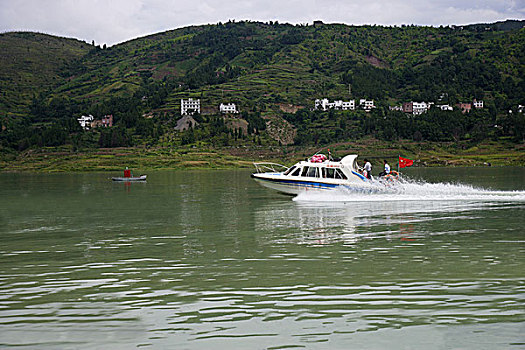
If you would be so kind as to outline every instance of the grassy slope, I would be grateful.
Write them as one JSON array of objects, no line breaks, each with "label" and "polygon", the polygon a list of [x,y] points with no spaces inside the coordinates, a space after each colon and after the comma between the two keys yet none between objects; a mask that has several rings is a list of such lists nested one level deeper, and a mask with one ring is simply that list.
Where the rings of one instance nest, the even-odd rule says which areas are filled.
[{"label": "grassy slope", "polygon": [[[503,76],[521,77],[523,56],[521,50],[523,46],[525,30],[511,34],[503,32],[491,32],[479,34],[465,33],[452,33],[452,29],[424,28],[417,27],[411,28],[353,27],[338,25],[331,25],[320,28],[301,28],[306,34],[305,40],[299,44],[287,46],[276,53],[268,63],[250,68],[245,70],[245,74],[236,80],[218,86],[206,87],[191,93],[195,96],[203,98],[203,103],[214,105],[225,99],[236,101],[249,108],[257,105],[283,102],[311,106],[313,99],[323,96],[331,98],[356,98],[369,96],[357,96],[348,93],[348,86],[341,84],[340,75],[347,70],[359,65],[368,65],[370,61],[376,66],[393,70],[407,67],[416,68],[431,64],[439,55],[452,51],[451,45],[457,42],[463,42],[471,51],[471,55],[484,57],[487,62],[496,65]],[[175,108],[180,98],[189,95],[188,91],[174,91],[168,105]],[[249,61],[249,51],[245,51],[233,60],[232,64]],[[265,28],[261,28],[260,37],[266,36]],[[494,56],[494,45],[498,46],[498,55]],[[387,95],[395,96],[396,92],[386,91]],[[452,34],[455,40],[450,40]]]},{"label": "grassy slope", "polygon": [[92,48],[87,43],[72,39],[62,38],[44,34],[16,32],[0,34],[0,50],[1,54],[0,71],[0,112],[16,113],[26,113],[32,97],[42,91],[55,89],[59,85],[65,82],[59,74],[64,64],[73,60],[84,56]]},{"label": "grassy slope", "polygon": [[[476,33],[445,28],[419,27],[398,27],[327,25],[317,28],[311,27],[275,26],[251,22],[234,24],[234,28],[249,28],[254,33],[248,37],[240,35],[235,39],[242,47],[241,52],[226,63],[232,66],[243,67],[244,73],[238,78],[221,85],[205,86],[191,92],[175,88],[163,109],[177,110],[179,98],[192,95],[203,98],[203,104],[217,105],[224,100],[234,101],[250,109],[254,106],[282,102],[310,106],[314,98],[322,96],[333,98],[368,97],[349,95],[347,86],[340,83],[340,75],[358,65],[372,65],[391,70],[396,70],[406,67],[416,68],[431,64],[440,54],[452,52],[452,45],[463,43],[473,57],[482,57],[488,63],[496,65],[503,76],[512,76],[522,80],[524,53],[525,31]],[[219,37],[226,32],[218,26],[200,26],[177,29],[129,41],[104,50],[96,50],[91,46],[78,41],[31,33],[11,33],[0,35],[0,49],[8,53],[0,58],[0,80],[4,94],[0,99],[0,111],[25,111],[32,93],[50,88],[53,96],[64,96],[95,101],[111,96],[131,94],[137,90],[144,76],[150,76],[157,81],[169,76],[182,82],[184,76],[203,63],[212,51],[206,43],[196,43],[191,39],[207,31]],[[294,31],[300,32],[303,38],[299,42],[280,46],[264,63],[255,59],[265,53],[264,48],[280,41]],[[57,73],[67,64],[68,77],[62,78]],[[387,94],[395,97],[395,93],[387,90]],[[81,57],[78,63],[72,60]]]},{"label": "grassy slope", "polygon": [[[175,77],[183,75],[188,68],[196,64],[190,55],[185,54],[187,41],[194,35],[192,31],[198,31],[198,28],[190,27],[157,34],[137,39],[103,50],[96,50],[85,56],[81,65],[77,69],[78,75],[72,77],[69,82],[55,91],[55,95],[59,96],[66,93],[77,98],[90,99],[95,101],[114,96],[128,95],[134,93],[140,85],[143,76],[151,75],[153,79],[162,79],[167,76]],[[166,58],[166,53],[170,53],[175,49],[174,60]]]}]

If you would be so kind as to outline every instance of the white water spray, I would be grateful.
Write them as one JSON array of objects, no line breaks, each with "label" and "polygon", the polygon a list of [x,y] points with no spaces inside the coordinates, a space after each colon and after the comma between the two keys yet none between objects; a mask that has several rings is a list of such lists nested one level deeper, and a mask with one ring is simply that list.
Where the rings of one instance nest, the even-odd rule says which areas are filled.
[{"label": "white water spray", "polygon": [[370,185],[370,189],[369,193],[361,191],[357,192],[347,188],[341,187],[335,190],[322,192],[310,191],[303,192],[294,198],[295,201],[347,202],[402,201],[464,201],[487,202],[525,202],[525,191],[501,191],[486,189],[458,183],[430,183],[408,179],[404,179],[394,183],[381,183],[377,182]]}]

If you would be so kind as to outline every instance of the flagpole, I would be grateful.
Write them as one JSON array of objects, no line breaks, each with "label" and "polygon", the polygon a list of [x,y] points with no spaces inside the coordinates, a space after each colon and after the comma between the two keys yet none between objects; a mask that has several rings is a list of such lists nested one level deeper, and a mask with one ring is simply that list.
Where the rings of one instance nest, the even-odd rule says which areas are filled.
[{"label": "flagpole", "polygon": [[398,174],[400,171],[400,155],[398,155]]}]

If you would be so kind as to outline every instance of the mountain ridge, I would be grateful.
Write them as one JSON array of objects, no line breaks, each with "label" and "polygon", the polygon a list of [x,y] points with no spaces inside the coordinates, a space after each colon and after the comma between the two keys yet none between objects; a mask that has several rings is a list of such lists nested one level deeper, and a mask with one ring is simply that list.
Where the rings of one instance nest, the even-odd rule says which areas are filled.
[{"label": "mountain ridge", "polygon": [[[21,150],[33,147],[69,145],[74,147],[114,147],[144,144],[153,145],[193,145],[207,143],[222,145],[275,145],[279,144],[314,145],[346,141],[371,136],[384,140],[402,138],[417,141],[440,141],[463,140],[475,142],[487,139],[522,141],[525,123],[521,114],[508,114],[525,100],[525,21],[452,27],[404,26],[353,26],[342,24],[291,25],[272,22],[231,22],[187,27],[149,35],[109,47],[92,45],[76,40],[35,33],[9,33],[0,35],[0,47],[4,53],[0,58],[0,146]],[[390,106],[412,101],[425,101],[452,105],[483,99],[485,109],[466,115],[437,111],[415,117],[389,110]],[[316,98],[348,100],[373,99],[377,108],[370,112],[311,112]],[[180,116],[180,98],[200,98],[204,116],[197,116],[199,127],[176,133],[174,128]],[[100,118],[108,113],[114,116],[115,128],[81,132],[76,118],[88,114]],[[218,104],[234,102],[242,113],[228,117],[218,115]]]},{"label": "mountain ridge", "polygon": [[[47,98],[66,97],[98,101],[111,94],[122,95],[135,93],[146,78],[156,82],[171,78],[178,84],[191,89],[210,90],[245,90],[255,87],[261,95],[267,86],[267,94],[280,94],[282,89],[294,90],[282,102],[304,104],[314,97],[323,93],[333,96],[345,95],[345,86],[352,81],[341,81],[340,76],[349,70],[367,63],[376,68],[392,71],[431,65],[436,58],[457,55],[454,50],[472,51],[472,55],[490,53],[495,49],[486,46],[499,41],[504,49],[513,45],[508,33],[522,40],[523,30],[514,29],[525,21],[507,21],[488,24],[494,29],[510,23],[513,27],[504,31],[487,32],[487,24],[473,24],[459,29],[414,26],[396,27],[368,26],[350,26],[342,24],[324,24],[317,27],[255,22],[230,22],[226,24],[191,26],[148,35],[103,49],[77,40],[32,33],[5,33],[0,35],[0,49],[9,46],[8,37],[33,37],[42,43],[46,40],[49,46],[46,51],[41,45],[31,49],[30,42],[16,47],[27,47],[29,51],[16,53],[21,62],[43,60],[49,61],[38,66],[15,66],[6,62],[11,55],[2,55],[0,62],[6,68],[0,71],[0,81],[4,82],[2,91],[10,91],[6,84],[13,84],[24,92],[17,102],[18,113],[28,112],[29,95],[47,92]],[[494,64],[504,74],[520,79],[517,70],[523,57],[511,52],[505,52],[509,61],[501,63],[501,58],[483,59],[489,68]],[[30,89],[24,89],[24,78],[9,79],[6,70],[24,72],[27,83],[35,85]],[[0,113],[9,113],[9,100],[14,94],[9,94],[8,98],[1,98]],[[298,78],[318,85],[311,89],[293,83]],[[188,90],[170,91],[172,103]],[[44,80],[37,79],[40,68],[49,68]],[[248,80],[241,85],[232,83],[233,78]],[[221,75],[231,74],[224,79],[214,79],[211,75]],[[213,91],[210,97],[215,103],[217,92]],[[247,99],[248,92],[242,91],[241,99]],[[234,94],[226,94],[226,98],[235,99]],[[44,57],[36,56],[34,51],[40,51]],[[60,50],[59,44],[51,41],[60,41],[64,49]],[[354,93],[371,94],[365,90]],[[504,71],[505,64],[512,71]]]}]

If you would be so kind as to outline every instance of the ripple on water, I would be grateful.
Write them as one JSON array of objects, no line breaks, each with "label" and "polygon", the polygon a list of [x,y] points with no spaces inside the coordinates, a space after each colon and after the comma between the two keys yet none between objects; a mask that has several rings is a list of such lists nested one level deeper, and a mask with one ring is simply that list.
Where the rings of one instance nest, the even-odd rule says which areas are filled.
[{"label": "ripple on water", "polygon": [[[119,187],[88,192],[99,195],[83,208],[84,195],[63,206],[53,198],[59,209],[33,207],[34,216],[2,207],[2,217],[8,218],[7,227],[0,227],[3,239],[0,254],[0,344],[5,347],[64,348],[269,348],[347,348],[349,343],[356,348],[412,348],[416,342],[422,348],[450,348],[503,349],[523,339],[525,292],[523,281],[523,194],[484,193],[474,188],[458,188],[464,192],[449,197],[446,192],[459,189],[453,186],[428,186],[430,200],[417,200],[418,193],[398,193],[396,198],[365,201],[358,198],[335,203],[279,197],[245,183],[237,193],[229,178],[225,188],[219,189],[216,172],[210,181],[176,188],[164,195],[154,183],[126,190]],[[126,208],[109,216],[98,201]],[[60,199],[71,197],[71,187]],[[31,204],[19,202],[20,209]]]}]

